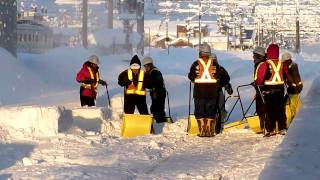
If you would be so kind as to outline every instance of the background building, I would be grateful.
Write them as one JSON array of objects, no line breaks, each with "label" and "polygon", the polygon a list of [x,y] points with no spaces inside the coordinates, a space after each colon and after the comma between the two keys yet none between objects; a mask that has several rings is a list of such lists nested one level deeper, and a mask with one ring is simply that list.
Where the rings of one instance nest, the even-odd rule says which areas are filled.
[{"label": "background building", "polygon": [[16,0],[0,0],[0,47],[2,47],[6,49],[14,55],[16,55],[17,38],[16,31],[16,22],[17,16],[16,18],[17,9],[17,5]]}]

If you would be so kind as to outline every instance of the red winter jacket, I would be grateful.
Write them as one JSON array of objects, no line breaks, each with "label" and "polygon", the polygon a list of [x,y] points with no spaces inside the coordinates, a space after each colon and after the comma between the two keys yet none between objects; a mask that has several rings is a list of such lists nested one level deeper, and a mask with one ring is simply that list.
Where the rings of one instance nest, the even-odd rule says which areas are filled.
[{"label": "red winter jacket", "polygon": [[[282,63],[278,60],[279,54],[279,46],[275,44],[271,44],[267,49],[267,60],[264,62],[258,65],[257,70],[257,76],[255,80],[255,83],[258,85],[262,85],[266,82],[264,81],[270,80],[271,77],[272,79],[273,70],[271,66],[268,62],[268,60],[270,60],[277,65],[278,63]],[[279,72],[279,76],[281,77],[281,80],[286,81],[286,80],[288,76],[288,71],[287,67],[282,64],[281,65]]]},{"label": "red winter jacket", "polygon": [[[78,73],[76,78],[77,82],[82,83],[81,87],[83,90],[81,91],[81,95],[84,96],[89,97],[96,98],[97,94],[97,91],[96,91],[100,76],[99,78],[98,66],[96,69],[92,69],[94,68],[89,65],[91,64],[87,62],[85,63],[84,63],[82,68]],[[87,82],[82,82],[86,80],[92,80],[94,81],[90,84]],[[90,69],[91,71],[93,73],[90,73]]]}]

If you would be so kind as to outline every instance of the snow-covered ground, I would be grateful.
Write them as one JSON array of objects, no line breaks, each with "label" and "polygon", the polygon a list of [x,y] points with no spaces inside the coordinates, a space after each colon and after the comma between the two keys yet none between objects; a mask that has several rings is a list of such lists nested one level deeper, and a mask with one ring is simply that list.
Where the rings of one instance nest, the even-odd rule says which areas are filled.
[{"label": "snow-covered ground", "polygon": [[[75,76],[87,56],[93,53],[92,50],[59,48],[42,55],[18,54],[19,61],[1,49],[1,61],[9,67],[1,70],[2,87],[13,87],[23,76],[23,83],[19,83],[19,91],[1,89],[0,128],[0,179],[22,179],[26,177],[36,179],[259,179],[283,179],[287,177],[291,179],[317,179],[319,175],[319,155],[320,147],[317,143],[318,128],[319,124],[316,117],[320,114],[319,109],[319,74],[320,60],[317,59],[319,46],[305,46],[300,56],[294,57],[299,65],[304,83],[304,90],[302,94],[303,107],[284,138],[280,136],[265,138],[252,132],[248,129],[231,131],[212,138],[188,137],[185,132],[187,124],[189,84],[186,76],[189,70],[191,63],[195,60],[197,53],[196,49],[185,48],[179,49],[170,49],[169,56],[167,50],[152,49],[151,53],[156,65],[162,70],[170,96],[171,111],[176,123],[157,126],[158,134],[128,139],[119,138],[122,108],[122,90],[117,84],[117,75],[128,66],[128,61],[131,56],[127,54],[101,57],[101,77],[107,80],[112,101],[112,109],[106,108],[106,102],[105,89],[99,88],[98,107],[92,108],[79,108],[78,85],[75,81]],[[252,67],[251,52],[233,52],[215,51],[221,64],[229,71],[234,88],[239,85],[251,82]],[[241,91],[245,104],[249,103],[253,95],[251,89],[245,89]],[[240,107],[230,119],[235,120],[240,118]],[[229,111],[232,103],[231,101],[226,104]],[[18,79],[12,81],[7,78]]]},{"label": "snow-covered ground", "polygon": [[[319,79],[320,75],[320,44],[302,46],[302,54],[293,57],[299,65],[304,85],[302,96],[303,106],[291,126],[286,136],[277,136],[266,138],[247,129],[225,132],[213,138],[190,137],[186,134],[188,110],[189,82],[187,76],[190,66],[197,56],[197,50],[189,48],[163,50],[146,48],[145,52],[153,57],[156,65],[163,73],[170,96],[171,113],[176,123],[170,124],[156,124],[156,134],[128,139],[119,137],[123,104],[123,89],[117,85],[117,79],[120,72],[127,68],[131,58],[130,54],[107,56],[99,56],[101,61],[100,70],[101,78],[107,81],[111,99],[112,108],[107,108],[106,88],[100,87],[96,108],[81,108],[79,101],[79,85],[75,80],[76,74],[87,57],[97,52],[93,49],[73,48],[56,48],[44,54],[18,54],[18,60],[0,48],[0,77],[1,81],[0,96],[0,179],[287,179],[320,179],[320,146],[317,142],[320,125],[317,118],[320,114],[320,83]],[[250,83],[252,79],[253,64],[251,52],[227,51],[215,51],[220,62],[229,72],[234,90],[238,85]],[[161,17],[148,15],[146,19],[146,29],[150,28],[151,34],[165,34],[165,25],[160,26]],[[244,88],[240,90],[244,103],[247,107],[254,95],[253,88]],[[169,18],[169,34],[175,34],[176,24],[186,22],[171,14]],[[231,121],[241,119],[239,105],[230,117]],[[110,39],[98,38],[108,34],[104,31],[98,32],[96,42],[105,43]],[[230,111],[234,98],[226,103],[226,108]],[[58,6],[50,0],[45,0],[47,4]],[[60,0],[62,4],[72,0]]]}]

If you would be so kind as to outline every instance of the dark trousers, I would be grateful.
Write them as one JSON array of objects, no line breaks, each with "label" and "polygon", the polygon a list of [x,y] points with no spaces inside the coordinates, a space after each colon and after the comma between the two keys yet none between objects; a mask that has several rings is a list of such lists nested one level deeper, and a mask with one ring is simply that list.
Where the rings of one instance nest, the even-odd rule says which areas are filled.
[{"label": "dark trousers", "polygon": [[260,93],[258,92],[260,91],[256,91],[256,111],[259,117],[260,121],[260,125],[261,129],[264,129],[265,124],[266,120],[266,105],[263,101]]},{"label": "dark trousers", "polygon": [[86,106],[92,107],[90,106],[95,106],[95,98],[91,97],[84,96],[83,97],[82,92],[84,88],[82,86],[80,89],[80,99],[81,105],[82,107],[88,105]]},{"label": "dark trousers", "polygon": [[148,111],[146,100],[146,96],[136,95],[125,95],[124,100],[124,112],[127,114],[134,114],[135,106],[137,106],[137,108],[140,114],[145,114],[143,115],[149,114]]},{"label": "dark trousers", "polygon": [[195,96],[194,100],[195,108],[194,112],[196,119],[203,118],[209,118],[214,119],[217,111],[217,99],[215,99],[219,97],[213,98],[196,98]]},{"label": "dark trousers", "polygon": [[266,128],[267,132],[271,132],[275,130],[276,124],[277,121],[278,123],[278,130],[280,131],[284,129],[286,129],[286,121],[285,106],[284,89],[278,89],[280,90],[273,91],[269,91],[265,92],[266,110],[266,120],[265,125],[266,123]]},{"label": "dark trousers", "polygon": [[150,110],[153,115],[155,120],[159,123],[167,121],[165,119],[166,116],[165,111],[165,105],[166,91],[164,90],[160,90],[162,91],[152,91],[151,94],[152,103],[150,109]]}]

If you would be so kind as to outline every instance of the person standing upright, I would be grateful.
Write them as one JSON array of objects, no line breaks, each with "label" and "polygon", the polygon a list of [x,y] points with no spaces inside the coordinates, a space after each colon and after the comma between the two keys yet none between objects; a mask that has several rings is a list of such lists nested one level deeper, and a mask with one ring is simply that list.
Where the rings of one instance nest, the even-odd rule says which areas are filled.
[{"label": "person standing upright", "polygon": [[[285,85],[288,76],[288,72],[287,67],[283,65],[283,64],[279,59],[279,46],[276,44],[270,44],[267,49],[267,54],[266,61],[260,65],[257,69],[257,76],[255,81],[256,85],[263,85],[262,92],[266,105],[266,121],[265,121],[267,133],[266,132],[265,136],[271,136],[277,133],[284,135],[286,132],[286,125],[285,102],[284,93]],[[276,121],[278,124],[278,132],[275,131],[276,125]]]},{"label": "person standing upright", "polygon": [[149,114],[148,111],[146,100],[146,81],[148,81],[148,77],[147,76],[141,68],[141,63],[139,57],[135,54],[131,60],[129,69],[125,70],[126,71],[121,72],[118,78],[118,83],[120,86],[125,88],[124,101],[124,112],[127,114],[134,114],[135,106],[137,106],[137,108],[140,114],[145,114],[143,115]]},{"label": "person standing upright", "polygon": [[200,46],[199,54],[199,58],[192,64],[189,72],[188,77],[194,84],[194,89],[193,93],[195,108],[194,112],[199,128],[199,136],[203,137],[204,136],[211,137],[215,135],[216,117],[218,109],[219,92],[219,88],[229,83],[230,79],[229,75],[222,73],[222,69],[217,62],[212,59],[211,48],[206,42]]},{"label": "person standing upright", "polygon": [[158,68],[154,66],[152,57],[145,57],[143,60],[143,64],[146,72],[148,75],[150,82],[150,86],[151,92],[150,90],[150,95],[152,102],[150,109],[151,113],[153,114],[154,118],[158,124],[159,123],[166,122],[165,106],[166,90],[164,80],[162,74]]},{"label": "person standing upright", "polygon": [[91,55],[88,59],[83,65],[82,69],[78,72],[76,78],[77,82],[81,83],[80,92],[80,98],[81,106],[95,106],[95,101],[97,94],[97,88],[98,84],[102,85],[107,86],[106,82],[100,79],[99,71],[99,67],[98,66],[100,63],[99,58],[95,55]]},{"label": "person standing upright", "polygon": [[[260,90],[263,89],[263,85],[258,86],[255,86],[256,94],[255,96],[256,100],[256,111],[259,117],[261,130],[265,128],[266,114],[266,110],[265,103],[264,101]],[[260,65],[261,65],[266,61],[265,52],[265,48],[258,46],[253,50],[254,69],[254,74],[253,76],[255,81],[257,78],[258,70]]]},{"label": "person standing upright", "polygon": [[281,61],[283,62],[284,66],[286,66],[288,70],[288,82],[287,93],[290,95],[295,95],[300,94],[303,88],[303,83],[302,83],[300,75],[298,66],[292,59],[292,57],[290,53],[286,52],[284,52],[281,57]]}]

